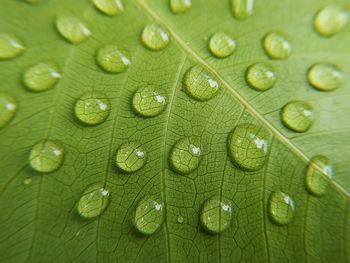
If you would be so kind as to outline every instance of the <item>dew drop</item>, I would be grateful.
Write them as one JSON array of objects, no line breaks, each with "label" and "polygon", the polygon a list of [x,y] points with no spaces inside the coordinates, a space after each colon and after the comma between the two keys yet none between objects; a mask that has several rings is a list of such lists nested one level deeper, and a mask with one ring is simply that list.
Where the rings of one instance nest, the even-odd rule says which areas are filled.
[{"label": "dew drop", "polygon": [[156,23],[149,23],[143,30],[142,35],[141,40],[142,38],[142,43],[148,48],[155,51],[158,51],[163,49],[169,44],[170,38],[168,31],[160,25]]},{"label": "dew drop", "polygon": [[180,224],[182,224],[184,221],[184,217],[182,216],[178,216],[177,218],[177,222]]},{"label": "dew drop", "polygon": [[291,53],[292,49],[290,42],[286,39],[286,37],[279,33],[275,32],[270,32],[265,35],[263,41],[263,46],[265,51],[270,58],[275,59],[285,59],[289,57]]},{"label": "dew drop", "polygon": [[136,229],[141,233],[145,235],[151,235],[157,231],[161,226],[164,220],[164,207],[163,203],[156,198],[150,197],[149,198],[145,198],[139,202],[136,208],[133,223]]},{"label": "dew drop", "polygon": [[16,100],[13,96],[9,94],[4,92],[0,92],[0,129],[3,128],[9,124],[10,122],[14,117],[17,111],[17,107],[18,108]]},{"label": "dew drop", "polygon": [[209,43],[209,49],[214,56],[218,58],[224,58],[230,56],[234,51],[236,47],[236,43],[230,36],[225,33],[221,32],[217,33],[216,33],[210,38]]},{"label": "dew drop", "polygon": [[160,114],[165,110],[167,102],[165,96],[161,95],[161,93],[153,87],[146,86],[148,87],[143,87],[137,90],[133,97],[132,101],[132,105],[135,112],[140,115],[144,117],[152,117],[156,116]]},{"label": "dew drop", "polygon": [[116,164],[118,168],[125,172],[130,173],[135,172],[140,169],[146,164],[147,158],[147,154],[140,142],[129,142],[121,145],[118,149],[116,153]]},{"label": "dew drop", "polygon": [[307,103],[303,101],[292,101],[290,102],[289,102],[283,107],[281,112],[282,122],[286,127],[296,132],[305,132],[310,129],[313,123],[314,119],[314,113],[312,107]]},{"label": "dew drop", "polygon": [[238,167],[243,170],[250,171],[256,171],[262,168],[266,162],[266,158],[269,153],[269,134],[266,129],[260,127],[260,128],[252,124],[245,123],[237,125],[229,135],[228,140],[228,152],[232,162]]},{"label": "dew drop", "polygon": [[14,58],[20,55],[25,49],[24,45],[21,40],[17,37],[11,34],[5,33],[0,33],[0,60],[9,59]]},{"label": "dew drop", "polygon": [[254,0],[232,0],[232,11],[235,17],[239,19],[245,19],[250,16],[251,16],[252,12],[253,12]]},{"label": "dew drop", "polygon": [[82,122],[87,125],[97,125],[102,123],[106,120],[110,113],[110,103],[105,94],[98,92],[90,92],[81,96],[77,101],[75,105],[75,114],[78,119]]},{"label": "dew drop", "polygon": [[123,72],[128,68],[131,63],[129,56],[120,51],[118,47],[114,45],[106,45],[98,49],[96,56],[96,63],[105,71],[109,73],[119,73]]},{"label": "dew drop", "polygon": [[124,12],[124,6],[121,0],[92,0],[93,3],[98,10],[107,15],[111,16],[115,16]]},{"label": "dew drop", "polygon": [[77,44],[81,43],[86,40],[90,35],[91,37],[91,32],[89,28],[82,22],[76,17],[72,16],[64,15],[66,16],[59,16],[56,20],[56,27],[61,36],[71,43],[73,44]]},{"label": "dew drop", "polygon": [[77,210],[80,216],[87,219],[95,218],[103,213],[107,206],[109,201],[110,194],[108,190],[104,188],[104,184],[102,183],[95,183],[97,184],[90,185],[83,193],[77,205]]},{"label": "dew drop", "polygon": [[308,72],[308,80],[310,84],[311,85],[317,89],[323,91],[331,91],[336,89],[342,84],[343,78],[342,72],[335,66],[331,64],[327,63],[319,63],[312,65]]},{"label": "dew drop", "polygon": [[64,152],[62,146],[56,142],[49,140],[44,140],[34,145],[30,152],[29,159],[30,166],[35,170],[41,173],[49,173],[55,171],[61,167],[63,163],[64,157]]},{"label": "dew drop", "polygon": [[314,21],[314,26],[316,31],[322,36],[326,37],[330,37],[337,33],[338,32],[343,28],[344,28],[347,22],[348,22],[349,16],[348,12],[344,10],[340,7],[336,5],[328,5],[320,10],[316,15]]},{"label": "dew drop", "polygon": [[291,222],[295,210],[294,203],[293,199],[287,194],[282,192],[275,192],[273,193],[272,193],[269,199],[268,208],[268,213],[271,221],[276,224],[279,225],[285,225]]},{"label": "dew drop", "polygon": [[23,185],[25,185],[26,186],[31,184],[32,182],[32,178],[30,177],[27,178],[23,180]]},{"label": "dew drop", "polygon": [[192,0],[170,0],[170,7],[173,13],[178,14],[184,13],[190,9],[192,4]]},{"label": "dew drop", "polygon": [[265,91],[273,87],[274,84],[276,80],[276,77],[274,72],[271,66],[265,63],[256,63],[248,67],[246,74],[246,79],[249,85],[252,87],[256,90],[261,91]]}]

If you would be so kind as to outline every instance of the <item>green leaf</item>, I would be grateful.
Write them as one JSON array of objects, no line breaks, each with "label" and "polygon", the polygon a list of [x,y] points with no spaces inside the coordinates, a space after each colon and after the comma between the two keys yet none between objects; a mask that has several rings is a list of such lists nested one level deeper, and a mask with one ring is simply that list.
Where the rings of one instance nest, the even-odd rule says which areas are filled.
[{"label": "green leaf", "polygon": [[[243,5],[253,1],[233,0],[234,9],[230,0],[196,0],[191,1],[141,0],[107,1],[73,0],[1,0],[0,8],[0,262],[350,262],[350,256],[350,143],[350,79],[350,24],[347,19],[350,8],[348,0],[256,0],[252,10],[245,10]],[[310,107],[297,103],[281,118],[281,109],[292,100],[306,102]],[[247,69],[259,62],[254,70],[248,81],[245,77]],[[318,11],[330,4],[337,5],[323,11],[314,25]],[[312,76],[308,78],[309,68],[319,63]],[[103,47],[111,47],[103,49],[99,62],[96,53]],[[157,104],[149,98],[153,94],[157,95]],[[216,37],[209,48],[210,38],[217,33]],[[265,76],[269,82],[265,85],[261,80]],[[49,66],[55,70],[52,76]]]}]

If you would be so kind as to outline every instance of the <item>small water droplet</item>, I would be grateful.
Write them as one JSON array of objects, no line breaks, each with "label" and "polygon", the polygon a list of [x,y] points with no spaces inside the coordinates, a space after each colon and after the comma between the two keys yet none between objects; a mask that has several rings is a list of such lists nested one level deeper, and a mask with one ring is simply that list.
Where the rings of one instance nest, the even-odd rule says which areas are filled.
[{"label": "small water droplet", "polygon": [[105,94],[98,92],[90,92],[81,96],[77,101],[75,105],[75,114],[78,119],[85,124],[90,125],[97,125],[102,123],[106,120],[110,113],[110,103]]},{"label": "small water droplet", "polygon": [[250,16],[251,16],[252,12],[253,12],[254,0],[232,0],[232,11],[235,17],[239,19],[245,19]]},{"label": "small water droplet", "polygon": [[11,34],[4,33],[0,33],[0,60],[9,59],[14,58],[20,55],[25,49],[24,45],[21,40],[17,37]]},{"label": "small water droplet", "polygon": [[116,163],[117,167],[121,169],[122,171],[130,173],[135,172],[140,169],[146,164],[147,158],[147,154],[140,142],[129,142],[121,145],[118,149],[116,153]]},{"label": "small water droplet", "polygon": [[92,0],[96,8],[103,13],[110,16],[115,16],[122,13],[124,10],[124,6],[121,0]]},{"label": "small water droplet", "polygon": [[129,56],[125,54],[121,51],[119,49],[116,45],[106,45],[98,49],[96,56],[96,63],[104,70],[109,73],[119,73],[123,72],[128,68],[131,63]]},{"label": "small water droplet", "polygon": [[326,37],[330,37],[337,33],[338,32],[343,28],[344,28],[349,18],[349,13],[341,8],[340,6],[334,5],[328,5],[320,10],[316,15],[314,21],[314,26],[316,31],[322,36]]},{"label": "small water droplet", "polygon": [[192,4],[192,0],[170,0],[170,7],[173,13],[178,14],[184,13],[190,9]]},{"label": "small water droplet", "polygon": [[221,32],[217,33],[216,33],[210,38],[209,43],[209,49],[213,55],[217,57],[218,58],[224,58],[230,56],[234,51],[236,47],[236,42],[230,36],[225,33]]},{"label": "small water droplet", "polygon": [[268,206],[268,212],[270,220],[274,223],[278,225],[285,225],[291,222],[295,210],[294,203],[293,199],[287,194],[282,192],[275,192],[273,193],[272,193],[269,199]]},{"label": "small water droplet", "polygon": [[178,216],[177,218],[177,222],[180,224],[182,224],[184,221],[184,217],[182,216]]},{"label": "small water droplet", "polygon": [[275,32],[270,32],[265,35],[263,41],[263,46],[265,51],[270,58],[275,59],[285,59],[289,57],[291,53],[292,49],[292,48],[290,43],[285,36],[279,33]]},{"label": "small water droplet", "polygon": [[222,232],[226,230],[230,226],[232,218],[232,210],[230,202],[222,198],[218,197],[212,197],[204,203],[201,211],[200,218],[201,223],[203,228],[208,232],[212,234],[217,234]]},{"label": "small water droplet", "polygon": [[266,129],[254,125],[252,124],[245,123],[237,125],[229,135],[228,140],[228,152],[231,159],[234,164],[243,170],[250,171],[256,171],[262,168],[266,162],[266,158],[269,153],[269,134]]},{"label": "small water droplet", "polygon": [[147,86],[148,87],[143,87],[137,90],[133,97],[132,102],[133,109],[137,112],[136,113],[144,117],[152,117],[156,116],[160,114],[165,110],[166,106],[166,100],[165,96],[161,95],[161,93],[153,87]]},{"label": "small water droplet", "polygon": [[163,49],[169,44],[170,38],[168,31],[160,25],[156,23],[152,23],[145,26],[145,27],[142,33],[142,43],[148,48],[155,51],[161,50]]},{"label": "small water droplet", "polygon": [[323,91],[331,91],[336,89],[342,84],[343,78],[342,72],[335,66],[331,64],[327,63],[319,63],[312,65],[308,72],[308,80],[310,84],[311,85],[317,89]]},{"label": "small water droplet", "polygon": [[27,178],[23,180],[23,185],[25,185],[26,186],[31,184],[32,182],[32,178],[30,177]]},{"label": "small water droplet", "polygon": [[44,140],[34,145],[30,152],[29,158],[29,162],[32,168],[37,171],[43,173],[49,173],[55,171],[61,167],[63,163],[64,157],[64,152],[62,146],[56,142],[49,140]]},{"label": "small water droplet", "polygon": [[15,115],[18,107],[17,104],[15,97],[9,94],[4,92],[0,92],[0,129],[8,125]]},{"label": "small water droplet", "polygon": [[256,90],[261,91],[265,91],[273,87],[274,84],[276,80],[276,77],[274,72],[271,66],[265,63],[256,63],[248,67],[246,74],[246,79],[249,85],[252,87]]},{"label": "small water droplet", "polygon": [[305,132],[310,129],[313,123],[314,119],[314,113],[312,108],[311,105],[303,101],[292,101],[290,102],[289,102],[283,107],[281,112],[282,122],[286,127],[296,132]]},{"label": "small water droplet", "polygon": [[108,205],[110,194],[108,190],[106,190],[103,183],[96,183],[94,184],[89,186],[83,193],[77,205],[77,209],[80,216],[84,218],[89,219],[96,217],[102,214]]},{"label": "small water droplet", "polygon": [[133,223],[136,229],[140,232],[145,235],[151,235],[157,231],[163,223],[164,219],[164,207],[163,203],[156,198],[152,197],[148,197],[150,198],[145,198],[139,202],[136,208]]},{"label": "small water droplet", "polygon": [[56,27],[61,36],[73,44],[77,44],[81,43],[86,40],[90,35],[91,37],[91,32],[87,26],[76,17],[67,15],[63,15],[65,16],[59,16],[56,20]]}]

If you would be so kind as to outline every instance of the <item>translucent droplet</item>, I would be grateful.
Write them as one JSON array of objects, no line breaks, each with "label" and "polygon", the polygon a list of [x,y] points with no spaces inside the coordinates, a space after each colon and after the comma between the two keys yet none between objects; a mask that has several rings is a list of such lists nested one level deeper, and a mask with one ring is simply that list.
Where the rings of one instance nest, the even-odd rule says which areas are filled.
[{"label": "translucent droplet", "polygon": [[317,32],[321,35],[325,37],[330,37],[337,33],[338,32],[343,28],[344,28],[349,18],[349,13],[343,9],[339,6],[335,5],[328,5],[320,10],[316,15],[314,21],[314,26]]},{"label": "translucent droplet", "polygon": [[182,216],[178,216],[177,218],[177,222],[180,224],[182,224],[184,221],[184,217]]},{"label": "translucent droplet", "polygon": [[214,75],[209,72],[200,66],[197,65],[190,68],[186,73],[184,77],[184,89],[186,93],[193,98],[200,101],[207,101],[214,97],[218,92],[220,87],[219,83],[214,76]]},{"label": "translucent droplet", "polygon": [[91,32],[87,26],[76,17],[72,16],[64,15],[66,16],[59,16],[56,20],[56,27],[61,36],[73,44],[78,44],[86,40],[91,34]]},{"label": "translucent droplet", "polygon": [[195,137],[186,137],[177,141],[173,147],[171,151],[170,158],[170,164],[172,169],[176,172],[180,174],[188,174],[192,172],[197,169],[200,163],[201,159],[201,154],[202,150],[199,138]]},{"label": "translucent droplet", "polygon": [[243,170],[250,171],[255,171],[261,169],[265,165],[266,159],[269,153],[269,134],[266,129],[260,127],[260,128],[252,124],[245,123],[237,125],[229,135],[228,140],[228,152],[230,157],[232,161],[235,165]]},{"label": "translucent droplet", "polygon": [[312,107],[307,103],[303,101],[292,101],[288,103],[282,108],[281,115],[283,124],[288,128],[296,132],[305,132],[310,129],[313,123],[314,119],[314,113]]},{"label": "translucent droplet", "polygon": [[253,11],[254,1],[255,0],[232,0],[232,11],[235,17],[239,19],[245,19],[251,15]]},{"label": "translucent droplet", "polygon": [[89,92],[80,97],[77,101],[75,107],[75,114],[78,119],[82,122],[88,125],[96,125],[100,124],[106,120],[110,113],[110,103],[105,94],[98,92]]},{"label": "translucent droplet", "polygon": [[236,47],[236,44],[234,40],[228,35],[226,33],[220,32],[221,33],[216,33],[210,38],[209,43],[209,50],[210,50],[212,54],[218,58],[224,58],[230,56],[234,51]]},{"label": "translucent droplet", "polygon": [[116,153],[116,163],[117,167],[121,169],[122,171],[130,173],[135,172],[140,169],[146,164],[147,158],[147,154],[140,142],[129,142],[121,145],[118,149]]},{"label": "translucent droplet", "polygon": [[184,13],[190,9],[192,4],[192,0],[170,0],[170,7],[173,13],[178,14]]},{"label": "translucent droplet", "polygon": [[124,72],[128,67],[131,63],[129,56],[120,51],[118,47],[114,45],[107,45],[98,49],[96,56],[96,63],[104,70],[109,73],[117,73]]},{"label": "translucent droplet", "polygon": [[133,222],[136,229],[140,232],[145,235],[151,235],[157,231],[161,226],[164,220],[164,207],[163,203],[156,198],[150,197],[149,198],[145,198],[139,202],[136,208]]},{"label": "translucent droplet", "polygon": [[153,87],[147,86],[148,87],[143,87],[141,88],[134,94],[132,102],[133,109],[137,112],[136,113],[144,117],[153,117],[158,115],[162,113],[166,107],[167,102],[165,96],[161,95],[162,94]]},{"label": "translucent droplet", "polygon": [[19,56],[25,49],[24,45],[21,40],[17,37],[11,34],[4,33],[0,33],[0,60],[6,59],[10,59]]},{"label": "translucent droplet", "polygon": [[15,97],[9,94],[4,92],[0,92],[0,129],[8,125],[15,115],[18,107],[17,104]]},{"label": "translucent droplet", "polygon": [[308,166],[305,179],[307,190],[313,195],[319,197],[325,194],[328,188],[328,182],[325,177],[327,177],[331,179],[333,175],[333,168],[330,160],[325,156],[321,155],[316,155],[318,156],[313,157]]},{"label": "translucent droplet", "polygon": [[287,194],[282,192],[275,192],[273,193],[272,193],[269,199],[268,208],[268,212],[270,220],[274,223],[280,225],[285,225],[291,222],[295,210],[294,203],[293,199]]},{"label": "translucent droplet", "polygon": [[343,75],[341,71],[335,66],[331,64],[327,63],[317,63],[319,64],[315,64],[309,69],[308,74],[308,80],[310,84],[311,85],[317,89],[323,91],[331,91],[337,89],[342,83],[343,79]]},{"label": "translucent droplet", "polygon": [[37,171],[43,173],[49,173],[54,171],[58,169],[62,166],[64,158],[64,152],[62,146],[56,142],[49,140],[44,140],[34,145],[30,152],[29,158],[29,162],[32,168]]},{"label": "translucent droplet", "polygon": [[169,44],[170,38],[168,31],[165,29],[160,25],[156,23],[152,23],[147,25],[144,29],[142,33],[142,43],[148,48],[155,51],[161,50],[163,49]]},{"label": "translucent droplet", "polygon": [[121,0],[92,0],[96,8],[103,13],[110,16],[114,16],[120,14],[124,11],[124,6]]},{"label": "translucent droplet", "polygon": [[290,42],[286,39],[286,37],[279,33],[273,32],[269,32],[271,33],[266,34],[263,40],[263,46],[265,51],[270,58],[275,59],[285,59],[289,57],[291,53],[292,49]]},{"label": "translucent droplet", "polygon": [[59,70],[56,64],[47,62],[48,63],[40,63],[33,66],[26,70],[24,74],[23,79],[24,84],[29,90],[37,92],[45,91],[51,89],[57,82],[60,78],[61,76],[59,72]]},{"label": "translucent droplet", "polygon": [[103,183],[95,183],[97,184],[90,185],[83,193],[78,203],[77,208],[79,215],[84,218],[89,219],[96,217],[102,214],[106,208],[109,202],[109,200],[110,194],[108,190],[106,190]]},{"label": "translucent droplet", "polygon": [[271,66],[265,63],[256,63],[248,67],[246,74],[246,79],[249,85],[255,89],[259,91],[264,91],[269,89],[272,88],[276,80],[276,77],[274,72]]},{"label": "translucent droplet", "polygon": [[200,216],[200,220],[203,228],[208,232],[212,234],[217,234],[222,232],[226,230],[230,226],[232,218],[232,210],[230,202],[222,198],[218,197],[213,197],[205,202],[202,208]]},{"label": "translucent droplet", "polygon": [[32,182],[32,178],[30,177],[27,178],[23,180],[23,185],[25,185],[26,186],[31,184]]}]

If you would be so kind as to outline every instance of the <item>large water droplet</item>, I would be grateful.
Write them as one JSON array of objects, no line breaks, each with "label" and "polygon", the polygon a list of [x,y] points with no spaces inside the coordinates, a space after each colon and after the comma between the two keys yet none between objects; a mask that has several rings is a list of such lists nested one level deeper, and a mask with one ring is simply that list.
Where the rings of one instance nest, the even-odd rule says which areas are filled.
[{"label": "large water droplet", "polygon": [[169,44],[170,38],[168,31],[160,25],[156,23],[152,23],[145,26],[145,27],[142,33],[142,43],[148,48],[152,50],[158,51],[163,49]]},{"label": "large water droplet", "polygon": [[306,183],[306,187],[309,192],[315,196],[319,197],[325,194],[328,188],[328,182],[325,177],[327,177],[331,179],[333,175],[333,168],[330,160],[325,156],[321,155],[316,155],[318,156],[313,157],[308,166],[306,173],[305,181]]},{"label": "large water droplet", "polygon": [[348,22],[349,16],[348,12],[344,10],[339,6],[335,5],[328,5],[320,10],[316,15],[314,21],[314,26],[317,32],[321,35],[327,37],[333,36],[335,34],[345,27],[346,23]]},{"label": "large water droplet", "polygon": [[96,217],[102,214],[106,208],[108,204],[110,195],[108,190],[104,189],[104,184],[100,183],[95,183],[97,184],[90,185],[83,193],[78,203],[77,208],[79,215],[83,217],[84,218],[88,219]]},{"label": "large water droplet", "polygon": [[303,101],[292,101],[288,103],[282,108],[281,115],[283,124],[288,128],[296,132],[305,132],[310,129],[313,123],[314,119],[314,113],[312,108],[311,105]]},{"label": "large water droplet", "polygon": [[122,171],[130,173],[135,172],[140,169],[146,164],[147,158],[147,154],[140,142],[129,142],[121,145],[118,149],[116,153],[116,163],[117,167],[121,169]]},{"label": "large water droplet", "polygon": [[136,208],[133,222],[136,229],[140,232],[145,235],[151,235],[157,231],[163,223],[164,219],[164,207],[163,203],[156,198],[150,197],[149,198],[145,198],[139,202]]},{"label": "large water droplet", "polygon": [[30,152],[29,158],[29,162],[32,168],[37,171],[43,173],[49,173],[54,171],[60,168],[63,164],[64,154],[62,146],[56,142],[49,140],[44,140],[34,145]]},{"label": "large water droplet", "polygon": [[4,92],[0,92],[0,129],[8,125],[15,115],[18,107],[17,104],[15,97],[9,94]]},{"label": "large water droplet", "polygon": [[201,211],[200,218],[201,223],[204,229],[208,232],[214,234],[220,233],[226,230],[230,226],[232,218],[232,210],[230,202],[222,198],[218,197],[213,197],[206,201],[203,206]]},{"label": "large water droplet", "polygon": [[77,101],[75,107],[75,114],[78,119],[82,122],[88,125],[96,125],[100,124],[106,120],[110,113],[110,103],[105,94],[98,92],[89,92],[80,97]]},{"label": "large water droplet", "polygon": [[122,1],[120,0],[92,0],[96,8],[103,13],[110,16],[114,16],[120,14],[124,11],[124,7]]},{"label": "large water droplet", "polygon": [[331,64],[327,63],[319,63],[315,64],[309,69],[308,74],[308,80],[311,85],[317,89],[323,91],[331,91],[336,89],[342,84],[343,78],[342,72],[335,66]]},{"label": "large water droplet", "polygon": [[129,56],[120,51],[118,47],[114,45],[106,45],[98,49],[96,56],[96,61],[99,66],[104,70],[109,73],[119,73],[125,71],[131,63],[130,60]]},{"label": "large water droplet", "polygon": [[255,171],[261,169],[264,165],[266,161],[266,158],[269,153],[269,134],[266,129],[260,127],[260,128],[252,124],[244,123],[234,128],[232,132],[229,134],[228,141],[228,152],[231,159],[234,164],[240,168],[244,170],[251,171]]},{"label": "large water droplet", "polygon": [[197,169],[201,160],[201,154],[202,150],[199,138],[195,137],[186,137],[177,141],[173,147],[170,154],[170,165],[172,169],[176,172],[180,174],[188,174]]},{"label": "large water droplet", "polygon": [[224,58],[229,56],[234,52],[236,45],[235,41],[228,35],[226,33],[220,32],[221,33],[216,33],[210,38],[209,43],[209,49],[213,55],[219,58]]},{"label": "large water droplet", "polygon": [[21,40],[17,37],[11,34],[4,33],[0,33],[0,60],[5,59],[10,59],[19,56],[24,50],[25,49],[24,45]]},{"label": "large water droplet", "polygon": [[209,72],[200,66],[197,65],[190,68],[185,74],[183,83],[185,92],[190,96],[195,99],[201,101],[207,101],[214,97],[218,93],[220,86],[214,75]]},{"label": "large water droplet", "polygon": [[251,15],[253,11],[254,1],[255,0],[232,0],[232,11],[235,17],[239,19],[245,19]]},{"label": "large water droplet", "polygon": [[292,49],[290,42],[288,41],[286,37],[279,33],[275,32],[270,32],[264,36],[263,42],[263,46],[265,51],[270,58],[275,59],[285,59],[289,57],[291,53]]},{"label": "large water droplet", "polygon": [[268,208],[268,212],[270,220],[274,223],[280,225],[285,225],[291,222],[295,210],[294,203],[293,199],[287,194],[282,192],[275,192],[273,193],[272,193],[269,199]]},{"label": "large water droplet", "polygon": [[184,13],[185,12],[189,10],[191,6],[192,2],[192,0],[170,0],[170,7],[173,13],[178,14]]},{"label": "large water droplet", "polygon": [[135,94],[134,94],[132,102],[133,109],[137,112],[136,113],[144,117],[153,117],[158,115],[163,112],[166,107],[166,98],[158,91],[153,87],[149,86],[140,88]]},{"label": "large water droplet", "polygon": [[61,36],[73,44],[78,44],[86,40],[91,34],[91,32],[87,26],[76,17],[72,16],[64,15],[66,16],[59,16],[56,20],[56,27]]},{"label": "large water droplet", "polygon": [[255,89],[259,91],[264,91],[270,89],[274,84],[276,80],[276,77],[274,72],[271,66],[265,63],[256,63],[248,67],[246,74],[246,79],[249,85]]}]

